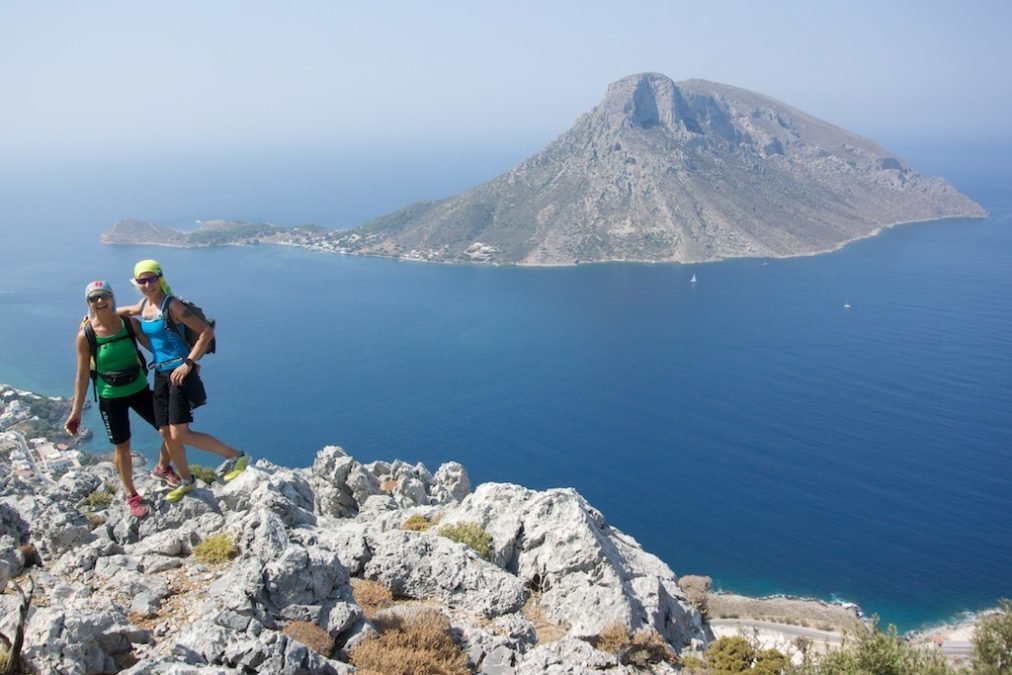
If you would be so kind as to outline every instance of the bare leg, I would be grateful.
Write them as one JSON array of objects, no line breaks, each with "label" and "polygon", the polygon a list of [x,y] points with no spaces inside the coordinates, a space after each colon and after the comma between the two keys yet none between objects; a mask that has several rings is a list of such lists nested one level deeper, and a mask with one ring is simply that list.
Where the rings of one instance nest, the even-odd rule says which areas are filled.
[{"label": "bare leg", "polygon": [[132,478],[132,459],[129,440],[115,445],[114,458],[114,463],[128,497],[137,494]]},{"label": "bare leg", "polygon": [[163,442],[162,451],[170,456],[172,461],[175,465],[182,480],[188,482],[192,480],[184,445],[172,438],[170,429],[167,425],[159,430],[163,438]]},{"label": "bare leg", "polygon": [[167,445],[163,437],[163,442],[160,448],[158,466],[164,469],[171,465],[174,458],[170,453]]},{"label": "bare leg", "polygon": [[164,468],[170,464],[172,460],[166,444],[164,440],[160,447],[158,465]]},{"label": "bare leg", "polygon": [[188,423],[169,425],[171,439],[175,442],[187,445],[222,456],[228,459],[239,456],[240,452],[211,435],[206,433],[191,430]]}]

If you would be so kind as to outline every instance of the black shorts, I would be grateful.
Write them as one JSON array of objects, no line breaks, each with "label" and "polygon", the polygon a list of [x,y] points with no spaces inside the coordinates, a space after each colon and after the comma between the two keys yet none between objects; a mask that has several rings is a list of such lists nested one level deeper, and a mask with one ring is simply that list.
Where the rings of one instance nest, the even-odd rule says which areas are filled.
[{"label": "black shorts", "polygon": [[152,391],[146,387],[133,395],[120,398],[107,398],[99,397],[99,408],[110,442],[115,446],[130,440],[131,436],[129,417],[128,413],[131,408],[150,424],[157,429]]},{"label": "black shorts", "polygon": [[173,385],[169,379],[171,372],[165,372],[155,371],[154,380],[154,411],[156,423],[159,428],[169,425],[189,423],[193,421],[192,410],[207,402],[204,386],[197,372],[191,371],[184,380],[181,386]]}]

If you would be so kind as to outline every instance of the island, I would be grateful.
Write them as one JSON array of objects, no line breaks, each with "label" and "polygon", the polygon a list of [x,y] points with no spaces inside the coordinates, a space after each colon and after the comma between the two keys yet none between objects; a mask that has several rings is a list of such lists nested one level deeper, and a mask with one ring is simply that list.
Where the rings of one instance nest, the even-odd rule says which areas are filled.
[{"label": "island", "polygon": [[102,243],[201,246],[271,243],[300,246],[322,251],[428,261],[540,266],[623,261],[692,263],[744,257],[779,258],[828,252],[897,224],[955,218],[984,218],[987,211],[944,179],[920,174],[902,159],[873,142],[764,95],[728,85],[701,80],[675,82],[661,74],[644,72],[610,84],[604,99],[552,143],[501,176],[448,199],[418,202],[348,230],[313,225],[288,228],[226,220],[202,221],[197,229],[184,232],[137,220],[122,220],[101,236]]}]

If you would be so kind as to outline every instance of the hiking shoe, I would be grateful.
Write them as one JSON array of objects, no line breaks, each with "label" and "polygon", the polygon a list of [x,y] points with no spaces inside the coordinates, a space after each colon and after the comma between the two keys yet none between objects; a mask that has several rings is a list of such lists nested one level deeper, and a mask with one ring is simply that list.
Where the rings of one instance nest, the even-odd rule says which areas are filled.
[{"label": "hiking shoe", "polygon": [[163,469],[160,465],[156,465],[150,475],[157,480],[161,481],[168,485],[171,488],[175,488],[179,486],[181,482],[180,476],[176,472],[170,464]]},{"label": "hiking shoe", "polygon": [[142,518],[148,514],[148,508],[144,503],[143,499],[139,494],[135,494],[126,500],[132,516],[136,518]]},{"label": "hiking shoe", "polygon": [[184,495],[192,490],[195,486],[195,481],[191,478],[190,482],[182,482],[174,489],[170,491],[165,495],[165,499],[170,502],[175,502],[180,500]]},{"label": "hiking shoe", "polygon": [[239,476],[248,466],[250,459],[250,454],[243,452],[238,456],[230,459],[226,461],[220,470],[223,478],[224,482],[229,482]]}]

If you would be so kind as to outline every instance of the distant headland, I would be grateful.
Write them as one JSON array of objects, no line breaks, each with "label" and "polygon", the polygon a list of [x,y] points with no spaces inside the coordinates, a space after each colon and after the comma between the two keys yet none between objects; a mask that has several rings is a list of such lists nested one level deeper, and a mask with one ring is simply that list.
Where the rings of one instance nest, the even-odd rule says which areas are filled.
[{"label": "distant headland", "polygon": [[813,117],[772,98],[732,86],[700,80],[676,82],[661,74],[643,73],[611,83],[604,99],[547,147],[491,181],[445,200],[419,202],[350,229],[330,229],[314,225],[290,228],[223,220],[205,221],[195,231],[183,232],[135,220],[122,220],[101,236],[102,243],[195,246],[277,243],[333,252],[439,262],[470,262],[540,266],[617,261],[692,263],[742,257],[793,257],[830,251],[896,224],[952,218],[986,218],[986,210],[942,178],[921,175],[901,159],[871,141]]}]

